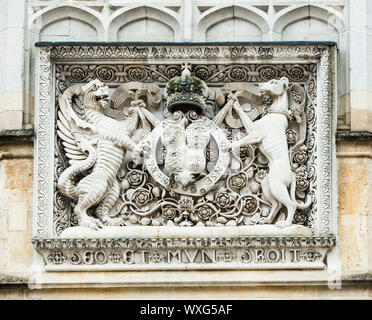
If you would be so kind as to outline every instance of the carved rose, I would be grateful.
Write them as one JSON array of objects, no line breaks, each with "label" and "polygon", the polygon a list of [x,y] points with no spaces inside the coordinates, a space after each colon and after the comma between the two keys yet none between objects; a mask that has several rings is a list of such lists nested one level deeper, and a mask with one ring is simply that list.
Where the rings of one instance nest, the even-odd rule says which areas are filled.
[{"label": "carved rose", "polygon": [[140,207],[144,206],[145,205],[149,202],[150,198],[150,194],[148,190],[144,189],[138,189],[140,190],[136,190],[133,195],[133,201]]},{"label": "carved rose", "polygon": [[71,76],[74,80],[81,81],[85,79],[87,75],[86,76],[86,72],[83,69],[79,67],[76,67],[71,70]]},{"label": "carved rose", "polygon": [[195,71],[195,75],[199,78],[203,80],[207,80],[209,78],[210,74],[209,70],[205,67],[200,67]]},{"label": "carved rose", "polygon": [[296,142],[297,138],[297,134],[295,130],[289,129],[286,132],[287,140],[288,144],[294,144]]},{"label": "carved rose", "polygon": [[140,171],[136,170],[133,170],[129,172],[127,178],[128,181],[131,185],[136,187],[140,185],[145,181],[146,177],[144,173]]},{"label": "carved rose", "polygon": [[244,146],[241,146],[240,149],[240,158],[243,160],[245,160],[247,157],[248,159],[250,147],[247,145]]},{"label": "carved rose", "polygon": [[245,198],[245,202],[243,210],[245,212],[251,214],[255,212],[258,206],[258,202],[257,201],[254,197],[249,196]]},{"label": "carved rose", "polygon": [[180,71],[178,66],[171,66],[166,69],[166,73],[169,78],[173,78],[180,75]]},{"label": "carved rose", "polygon": [[288,75],[289,73],[289,76],[295,80],[301,80],[304,76],[304,72],[301,67],[296,66],[289,70]]},{"label": "carved rose", "polygon": [[269,80],[274,79],[277,75],[277,74],[276,70],[270,67],[268,67],[266,68],[261,70],[260,74],[264,80]]},{"label": "carved rose", "polygon": [[143,74],[140,69],[133,69],[131,73],[130,74],[133,79],[141,79],[143,76]]},{"label": "carved rose", "polygon": [[266,175],[266,171],[264,169],[260,169],[255,175],[255,180],[258,182],[262,182],[262,181]]},{"label": "carved rose", "polygon": [[217,193],[215,200],[217,204],[220,208],[224,208],[228,207],[232,204],[233,200],[233,199],[229,193],[227,192],[219,192],[221,193]]},{"label": "carved rose", "polygon": [[299,164],[305,164],[307,160],[308,159],[307,154],[305,150],[301,150],[301,151],[296,152],[294,156],[294,161]]},{"label": "carved rose", "polygon": [[247,73],[245,72],[247,71],[240,67],[233,67],[229,72],[229,77],[234,80],[241,81],[245,79]]},{"label": "carved rose", "polygon": [[304,212],[300,211],[297,211],[294,216],[294,222],[297,224],[304,224],[306,220],[306,216]]},{"label": "carved rose", "polygon": [[244,174],[243,173],[239,173],[238,175],[232,176],[231,181],[232,186],[238,189],[242,189],[246,184],[246,178]]},{"label": "carved rose", "polygon": [[308,181],[306,179],[302,178],[298,178],[296,181],[296,186],[299,190],[304,191],[308,189],[309,185]]},{"label": "carved rose", "polygon": [[175,207],[168,205],[166,205],[161,208],[162,215],[164,218],[169,220],[174,219],[177,213],[177,211]]},{"label": "carved rose", "polygon": [[201,219],[206,220],[207,220],[212,216],[213,212],[213,210],[209,207],[210,206],[204,205],[199,208],[198,207],[197,213]]},{"label": "carved rose", "polygon": [[146,79],[147,75],[147,73],[145,69],[140,67],[131,67],[126,70],[129,78],[131,80],[138,81],[142,81]]},{"label": "carved rose", "polygon": [[113,78],[114,74],[114,72],[108,68],[104,67],[97,71],[97,75],[99,78],[100,79],[104,81],[109,81]]}]

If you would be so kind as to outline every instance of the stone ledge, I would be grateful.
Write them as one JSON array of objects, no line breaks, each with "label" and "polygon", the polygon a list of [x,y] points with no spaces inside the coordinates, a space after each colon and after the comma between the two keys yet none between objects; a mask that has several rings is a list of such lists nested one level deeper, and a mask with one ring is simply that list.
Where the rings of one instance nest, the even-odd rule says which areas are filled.
[{"label": "stone ledge", "polygon": [[0,290],[4,289],[15,288],[23,288],[27,287],[28,279],[24,277],[13,276],[5,274],[0,274]]},{"label": "stone ledge", "polygon": [[283,247],[287,246],[296,247],[320,247],[331,248],[335,246],[336,238],[332,235],[318,237],[302,237],[296,236],[273,237],[257,236],[247,237],[241,236],[225,238],[225,237],[210,238],[206,237],[192,238],[142,238],[138,237],[134,238],[113,238],[89,239],[85,238],[63,239],[51,239],[33,238],[32,243],[36,249],[79,249],[86,248],[93,249],[110,248],[114,249],[121,248],[162,248],[166,247],[171,248],[198,248],[203,247],[207,244],[211,247],[265,247],[274,246]]},{"label": "stone ledge", "polygon": [[336,141],[372,141],[372,132],[366,131],[338,131],[336,134]]},{"label": "stone ledge", "polygon": [[85,46],[226,46],[237,45],[250,46],[254,45],[279,46],[291,46],[295,45],[304,46],[333,46],[337,47],[337,42],[329,41],[234,41],[230,41],[194,42],[177,42],[173,41],[171,42],[167,41],[153,42],[142,41],[116,42],[94,41],[61,41],[56,42],[50,41],[41,41],[35,43],[35,47],[47,47],[54,46],[52,47],[63,46],[74,46],[78,45]]},{"label": "stone ledge", "polygon": [[367,273],[351,274],[343,275],[342,278],[342,282],[346,284],[351,284],[360,283],[368,285],[372,285],[372,273],[368,272]]},{"label": "stone ledge", "polygon": [[29,283],[34,288],[131,288],[153,288],[176,287],[257,287],[267,287],[278,286],[282,287],[321,286],[328,286],[331,275],[328,270],[269,270],[187,270],[187,272],[180,270],[144,270],[140,272],[132,270],[120,271],[92,271],[88,273],[81,271],[70,272],[61,270],[57,272],[49,271],[47,272],[43,271],[31,277]]},{"label": "stone ledge", "polygon": [[34,129],[19,129],[17,130],[6,130],[0,131],[0,144],[2,143],[17,142],[33,142],[34,138]]}]

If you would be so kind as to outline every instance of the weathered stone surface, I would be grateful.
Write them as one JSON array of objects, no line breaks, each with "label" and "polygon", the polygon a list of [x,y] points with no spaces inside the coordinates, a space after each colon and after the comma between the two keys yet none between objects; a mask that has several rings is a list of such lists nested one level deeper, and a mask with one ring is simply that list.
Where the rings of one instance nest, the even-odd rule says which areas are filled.
[{"label": "weathered stone surface", "polygon": [[[24,275],[27,271],[32,261],[32,249],[29,244],[32,233],[32,196],[33,174],[33,154],[32,145],[16,143],[18,144],[4,144],[0,146],[0,250],[2,253],[0,256],[0,269],[11,276]],[[6,277],[3,282],[7,282]]]},{"label": "weathered stone surface", "polygon": [[371,255],[370,250],[372,210],[372,201],[370,196],[372,191],[372,168],[371,164],[372,158],[372,146],[371,142],[340,142],[338,144],[338,185],[339,199],[338,214],[339,232],[341,244],[340,256],[344,270],[357,272],[370,270],[370,261]]}]

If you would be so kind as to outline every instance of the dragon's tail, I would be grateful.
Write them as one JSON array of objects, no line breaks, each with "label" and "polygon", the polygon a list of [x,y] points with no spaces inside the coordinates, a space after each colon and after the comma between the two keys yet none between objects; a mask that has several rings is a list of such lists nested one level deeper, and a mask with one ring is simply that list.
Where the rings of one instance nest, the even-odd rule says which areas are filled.
[{"label": "dragon's tail", "polygon": [[85,141],[84,149],[89,153],[87,159],[77,162],[73,164],[65,170],[63,171],[58,180],[58,188],[60,192],[70,198],[74,199],[78,199],[78,188],[74,181],[74,177],[78,174],[90,168],[95,164],[96,160],[96,151],[91,142]]}]

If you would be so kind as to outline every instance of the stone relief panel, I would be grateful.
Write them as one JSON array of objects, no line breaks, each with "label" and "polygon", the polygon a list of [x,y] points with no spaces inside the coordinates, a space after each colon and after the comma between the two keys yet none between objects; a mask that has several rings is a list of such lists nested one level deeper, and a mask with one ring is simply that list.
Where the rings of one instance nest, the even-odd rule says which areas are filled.
[{"label": "stone relief panel", "polygon": [[[224,154],[218,146],[245,135],[254,120],[261,118],[271,110],[275,97],[271,95],[261,95],[255,84],[280,78],[287,79],[288,114],[283,114],[290,119],[285,131],[285,154],[290,154],[289,164],[295,174],[295,194],[300,200],[304,200],[315,173],[313,169],[308,178],[308,169],[316,159],[308,156],[308,148],[305,139],[309,130],[310,141],[316,132],[314,123],[306,121],[305,108],[314,115],[312,100],[316,100],[316,64],[289,65],[189,65],[191,72],[199,79],[214,87],[208,90],[207,102],[201,116],[187,114],[192,108],[182,115],[169,112],[166,99],[162,98],[160,88],[181,75],[182,65],[60,65],[56,64],[56,98],[62,94],[69,101],[62,107],[64,99],[57,99],[56,146],[57,162],[56,182],[60,187],[56,189],[56,231],[59,235],[67,226],[79,224],[73,208],[76,204],[72,193],[66,190],[66,168],[85,157],[77,143],[71,143],[75,138],[70,129],[68,109],[70,102],[76,116],[93,123],[89,109],[97,109],[93,102],[85,100],[92,88],[102,87],[96,94],[105,97],[99,102],[106,105],[110,89],[102,83],[115,87],[111,97],[113,108],[102,107],[106,122],[113,118],[123,122],[121,132],[129,144],[132,138],[124,135],[125,121],[125,110],[118,110],[121,101],[128,98],[127,105],[120,108],[127,109],[134,105],[143,104],[143,108],[133,112],[127,119],[136,131],[133,143],[140,143],[139,139],[154,131],[147,142],[153,150],[153,157],[136,166],[127,158],[115,175],[115,182],[109,182],[113,189],[118,189],[119,198],[115,196],[114,206],[106,207],[112,216],[120,216],[126,220],[106,218],[108,225],[161,225],[202,226],[242,225],[268,222],[277,218],[269,215],[275,201],[270,202],[265,177],[269,170],[269,161],[255,144],[241,146],[237,155]],[[305,207],[298,205],[298,210],[293,218],[297,224],[309,225],[307,210],[313,201],[309,200]],[[180,185],[175,188],[170,186],[169,176],[155,177],[158,170],[167,172],[174,176],[180,171]],[[196,137],[205,140],[198,151],[190,149],[189,143]],[[181,130],[182,141],[170,143],[177,130]],[[205,175],[199,184],[186,175]],[[214,178],[207,187],[205,183],[215,176],[217,171],[224,174],[221,180]],[[248,115],[250,123],[244,122],[240,117],[239,113]],[[171,152],[180,152],[180,160],[171,158]],[[150,114],[158,109],[162,112],[159,119]],[[180,170],[185,161],[190,163],[188,170]],[[141,98],[151,97],[147,103],[156,107],[148,107]],[[141,109],[147,113],[143,118],[137,118]],[[72,99],[74,95],[83,99],[74,104]],[[86,166],[100,166],[91,159]],[[315,146],[314,141],[310,142],[310,156]],[[121,163],[125,156],[121,153],[116,161]],[[84,166],[78,170],[81,175],[88,169]],[[154,125],[164,119],[168,119],[159,127]],[[210,129],[203,139],[204,128]],[[92,83],[86,88],[79,83]],[[152,100],[151,94],[158,96],[156,101]],[[145,83],[153,84],[152,91]],[[238,103],[241,99],[244,110]],[[171,192],[176,192],[177,196],[171,196]],[[226,159],[218,162],[219,157]],[[252,96],[256,105],[252,105]],[[201,168],[192,170],[192,166]],[[73,177],[79,173],[72,172]],[[313,122],[315,117],[309,117]],[[293,82],[289,88],[289,81]]]},{"label": "stone relief panel", "polygon": [[[260,268],[260,262],[269,262],[263,268],[323,268],[327,252],[334,244],[331,228],[331,148],[330,51],[328,47],[167,47],[57,47],[40,48],[40,73],[50,73],[43,66],[43,53],[53,57],[50,104],[54,105],[53,139],[55,164],[53,178],[53,212],[36,217],[37,227],[41,217],[53,229],[48,238],[59,238],[51,242],[37,232],[33,243],[52,271],[59,266],[105,265],[110,269],[151,267],[176,268],[173,262],[188,264],[194,268],[222,268],[232,262],[242,268]],[[110,239],[136,238],[149,239],[151,246],[136,242],[132,242],[133,250],[128,250],[127,244],[119,244],[120,250],[112,250]],[[259,249],[267,237],[276,239],[268,250]],[[154,240],[160,237],[165,241],[160,250],[154,250]],[[95,239],[107,239],[104,250],[99,251]],[[221,246],[230,246],[230,250],[214,248],[216,238],[221,240]],[[284,240],[286,236],[302,240],[293,244]],[[84,238],[91,239],[82,246],[75,241]],[[43,90],[42,82],[46,77],[40,76],[39,95]],[[143,63],[143,56],[149,57],[149,62]],[[292,245],[296,248],[294,252],[287,249]],[[173,238],[180,239],[178,244],[173,243]],[[40,203],[40,197],[36,196],[36,203]],[[173,246],[181,248],[176,252]]]}]

